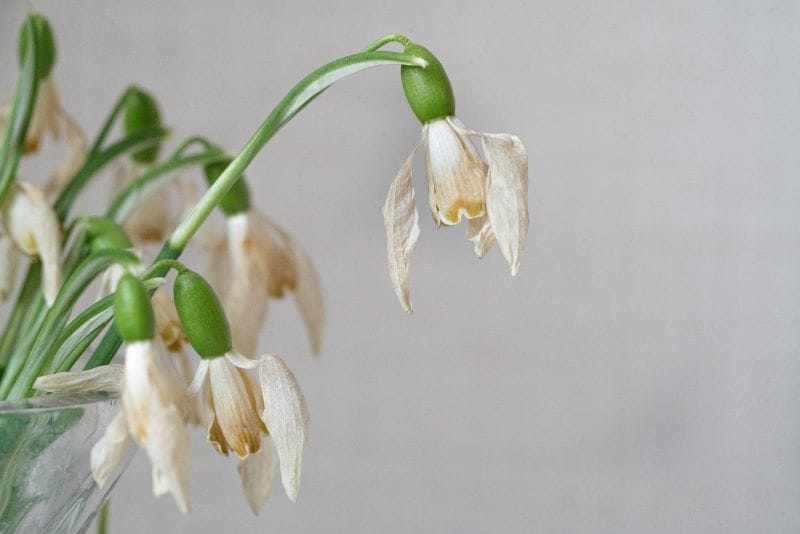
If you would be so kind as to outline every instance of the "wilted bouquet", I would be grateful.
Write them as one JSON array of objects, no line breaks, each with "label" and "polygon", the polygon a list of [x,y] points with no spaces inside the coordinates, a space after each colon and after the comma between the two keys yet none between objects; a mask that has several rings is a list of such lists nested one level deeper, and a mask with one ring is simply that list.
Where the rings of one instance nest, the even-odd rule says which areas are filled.
[{"label": "wilted bouquet", "polygon": [[[257,356],[257,336],[265,318],[268,299],[293,294],[307,329],[312,349],[318,351],[323,325],[323,307],[317,275],[302,247],[282,228],[257,210],[241,174],[274,134],[335,81],[379,64],[399,66],[403,87],[411,108],[423,125],[421,142],[425,155],[429,208],[437,225],[451,226],[467,218],[467,235],[480,258],[496,243],[516,274],[527,232],[527,158],[520,140],[512,135],[482,133],[467,129],[455,116],[454,95],[443,67],[430,51],[400,35],[385,36],[361,51],[337,59],[310,73],[289,91],[235,157],[199,135],[187,139],[162,158],[166,133],[155,98],[136,86],[124,90],[90,145],[78,124],[60,107],[53,75],[57,47],[48,21],[39,14],[30,14],[22,26],[19,43],[20,73],[14,97],[0,116],[0,299],[16,296],[0,341],[0,399],[19,399],[49,392],[120,391],[121,410],[92,451],[92,471],[101,486],[133,442],[146,449],[152,464],[155,494],[170,492],[183,512],[189,511],[188,426],[205,425],[210,443],[222,454],[235,453],[246,499],[257,514],[266,500],[278,467],[288,498],[297,499],[309,417],[306,404],[295,378],[281,357],[271,354]],[[411,172],[414,148],[392,181],[383,210],[390,277],[401,306],[410,313],[409,264],[420,232]],[[67,155],[46,183],[34,184],[18,177],[20,159],[38,150],[47,136],[65,140]],[[84,188],[108,169],[115,169],[116,193],[103,214],[72,215],[72,207]],[[210,281],[177,260],[193,239],[211,256]],[[216,207],[225,215],[225,235],[212,236],[200,227]],[[177,176],[198,167],[209,187],[199,199],[193,196],[194,184]],[[77,301],[98,278],[101,295],[84,310],[75,310]],[[168,192],[179,194],[184,206],[175,225]],[[14,291],[20,254],[31,258],[19,288]],[[403,53],[381,50],[392,42],[403,46]],[[124,343],[124,364],[111,363]],[[120,138],[110,141],[115,124],[122,123]],[[173,273],[171,297],[163,286]],[[476,149],[472,139],[481,141],[482,154]],[[162,243],[154,255],[150,244]]]}]

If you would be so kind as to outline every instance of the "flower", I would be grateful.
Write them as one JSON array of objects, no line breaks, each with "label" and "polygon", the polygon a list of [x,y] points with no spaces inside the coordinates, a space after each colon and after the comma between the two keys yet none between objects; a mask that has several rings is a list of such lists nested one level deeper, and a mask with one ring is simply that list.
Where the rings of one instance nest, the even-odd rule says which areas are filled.
[{"label": "flower", "polygon": [[[38,92],[29,124],[23,149],[24,154],[37,153],[46,134],[50,135],[55,141],[59,141],[63,132],[67,150],[66,156],[60,165],[55,170],[44,189],[48,195],[54,194],[61,190],[68,179],[72,177],[83,164],[85,160],[88,146],[86,137],[76,120],[67,113],[61,106],[55,84],[51,77],[47,77],[40,82]],[[10,105],[5,105],[0,112],[0,131],[5,129],[10,111]]]},{"label": "flower", "polygon": [[14,284],[19,252],[40,258],[42,265],[43,287],[44,296],[48,305],[52,305],[61,285],[61,229],[57,217],[42,192],[30,183],[18,180],[13,183],[0,210],[0,297],[0,301],[7,299]]},{"label": "flower", "polygon": [[[203,359],[190,389],[195,395],[203,389],[211,414],[208,430],[208,439],[220,454],[228,455],[231,450],[241,459],[238,468],[245,496],[252,510],[258,514],[269,494],[278,462],[285,491],[290,500],[296,501],[299,490],[303,452],[307,437],[309,417],[306,402],[294,376],[280,357],[268,353],[254,360],[232,350],[217,358]],[[255,385],[249,370],[258,368],[259,387]]]},{"label": "flower", "polygon": [[319,351],[324,320],[324,311],[321,289],[317,274],[306,252],[285,230],[252,208],[226,217],[227,237],[220,242],[212,253],[210,269],[215,287],[220,288],[226,313],[229,319],[237,345],[246,355],[256,353],[258,335],[266,317],[268,298],[282,298],[287,290],[291,291],[306,326],[312,349],[315,354]]},{"label": "flower", "polygon": [[123,460],[132,439],[147,450],[153,469],[153,489],[156,496],[170,492],[183,513],[188,513],[189,505],[188,439],[187,422],[189,416],[184,385],[180,380],[173,365],[167,358],[160,343],[152,339],[127,343],[124,366],[108,365],[86,371],[58,373],[37,378],[34,388],[49,392],[121,391],[122,407],[102,437],[93,447],[91,457],[92,472],[97,484],[102,487]]},{"label": "flower", "polygon": [[[168,189],[160,189],[149,194],[140,200],[136,208],[128,217],[123,224],[124,229],[137,245],[143,246],[149,243],[161,243],[164,239],[167,232],[174,224],[170,208],[170,197]],[[127,185],[145,171],[148,165],[126,159],[120,162],[115,171],[113,187],[114,194],[121,192]]]}]

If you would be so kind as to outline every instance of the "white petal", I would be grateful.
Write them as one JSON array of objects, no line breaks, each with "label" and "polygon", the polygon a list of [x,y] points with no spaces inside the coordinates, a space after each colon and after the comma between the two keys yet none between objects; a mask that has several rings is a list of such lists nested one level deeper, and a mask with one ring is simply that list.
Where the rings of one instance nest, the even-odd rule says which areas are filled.
[{"label": "white petal", "polygon": [[44,135],[48,131],[54,138],[58,139],[59,135],[58,122],[57,120],[60,107],[56,88],[52,79],[48,77],[40,82],[36,100],[29,124],[24,149],[24,153],[36,152]]},{"label": "white petal", "polygon": [[237,467],[240,477],[244,495],[252,511],[258,515],[269,497],[274,481],[278,465],[277,455],[271,439],[267,438],[262,441],[262,450],[240,461]]},{"label": "white petal", "polygon": [[251,230],[250,221],[246,213],[240,213],[227,218],[228,238],[228,264],[229,268],[227,286],[224,298],[224,307],[230,323],[234,346],[246,354],[255,354],[260,331],[266,319],[268,300],[267,288],[262,271],[259,265]]},{"label": "white petal", "polygon": [[483,139],[483,146],[489,166],[487,193],[487,208],[488,218],[499,246],[510,266],[512,275],[517,273],[524,248],[529,221],[527,202],[528,178],[528,164],[525,149],[518,137],[506,134],[484,134]]},{"label": "white petal", "polygon": [[262,359],[259,373],[264,401],[263,420],[274,441],[280,461],[281,479],[288,498],[295,502],[298,496],[301,474],[303,450],[307,439],[309,419],[307,405],[295,377],[283,361],[276,355],[264,355]]},{"label": "white petal", "polygon": [[91,453],[91,468],[93,476],[98,486],[103,487],[111,475],[124,459],[131,441],[128,431],[124,412],[120,411],[110,423],[103,436],[93,447]]},{"label": "white petal", "polygon": [[383,213],[387,242],[387,249],[389,272],[391,280],[397,296],[404,310],[410,314],[413,310],[410,298],[409,277],[410,261],[420,234],[418,223],[418,214],[415,204],[415,194],[412,183],[412,164],[416,146],[406,159],[391,184],[383,209]]},{"label": "white petal", "polygon": [[119,392],[124,374],[124,365],[110,364],[84,371],[64,372],[41,376],[37,378],[34,384],[34,388],[43,391],[49,392],[68,393],[101,391],[108,392]]},{"label": "white petal", "polygon": [[[123,224],[123,228],[133,239],[138,244],[156,241],[162,241],[167,231],[172,225],[169,192],[169,188],[163,188],[152,192],[139,199],[134,211],[128,215]],[[114,183],[114,192],[120,192],[132,181],[146,170],[143,166],[128,162],[117,167]]]},{"label": "white petal", "polygon": [[182,415],[175,406],[169,406],[162,409],[153,409],[149,419],[148,438],[145,446],[153,467],[154,479],[154,494],[159,495],[170,491],[183,514],[189,512],[189,437]]},{"label": "white petal", "polygon": [[225,356],[233,365],[242,369],[253,369],[258,368],[260,364],[260,360],[256,360],[249,358],[238,352],[234,351],[229,351]]},{"label": "white petal", "polygon": [[62,110],[58,114],[65,128],[67,147],[67,153],[65,158],[62,162],[56,169],[45,187],[45,194],[52,195],[61,191],[68,180],[80,169],[84,162],[87,154],[88,146],[87,140],[82,130],[76,121]]},{"label": "white petal", "polygon": [[496,240],[487,216],[481,217],[469,220],[467,235],[468,239],[474,243],[474,251],[477,256],[482,259],[491,248],[495,244]]},{"label": "white petal", "polygon": [[242,459],[260,450],[263,427],[256,410],[255,392],[249,379],[242,370],[236,367],[225,357],[214,358],[209,363],[209,381],[216,418],[225,440],[233,451]]},{"label": "white petal", "polygon": [[315,354],[319,352],[324,322],[324,306],[320,281],[316,271],[309,256],[299,243],[287,232],[282,228],[269,220],[265,220],[266,224],[281,237],[285,250],[288,254],[294,274],[295,282],[293,293],[299,311],[304,321],[309,338],[312,350]]},{"label": "white petal", "polygon": [[0,229],[0,302],[6,301],[13,291],[16,275],[19,257],[19,252],[10,236]]},{"label": "white petal", "polygon": [[437,224],[453,225],[458,223],[462,215],[468,218],[480,217],[486,213],[485,201],[486,167],[469,138],[459,132],[444,118],[427,123],[426,128],[425,154],[429,188],[429,201]]},{"label": "white petal", "polygon": [[23,181],[17,181],[3,209],[4,222],[7,229],[18,248],[28,255],[38,255],[42,263],[44,297],[48,305],[52,305],[61,284],[61,265],[60,261],[61,229],[55,214],[41,191],[31,184]]}]

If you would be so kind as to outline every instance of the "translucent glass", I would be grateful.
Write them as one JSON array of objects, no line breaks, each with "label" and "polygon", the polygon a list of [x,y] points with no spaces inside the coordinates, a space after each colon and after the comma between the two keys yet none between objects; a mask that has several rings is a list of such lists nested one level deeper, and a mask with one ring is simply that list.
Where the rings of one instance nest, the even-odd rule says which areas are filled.
[{"label": "translucent glass", "polygon": [[109,394],[94,393],[75,395],[53,395],[16,402],[0,402],[0,532],[45,533],[79,533],[85,531],[132,456],[134,447],[130,450],[126,459],[101,490],[93,480],[90,469],[91,450],[119,409],[119,399]]}]

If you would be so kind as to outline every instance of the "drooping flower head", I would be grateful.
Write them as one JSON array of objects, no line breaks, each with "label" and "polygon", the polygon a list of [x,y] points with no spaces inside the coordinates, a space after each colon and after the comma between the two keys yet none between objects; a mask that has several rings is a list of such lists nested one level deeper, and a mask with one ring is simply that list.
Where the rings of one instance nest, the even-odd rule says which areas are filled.
[{"label": "drooping flower head", "polygon": [[[423,58],[429,63],[427,68],[401,67],[401,78],[410,107],[423,125],[421,144],[425,153],[429,208],[437,225],[455,226],[464,217],[469,220],[467,238],[475,244],[475,254],[482,258],[496,241],[510,266],[513,276],[518,270],[528,228],[527,189],[527,156],[521,141],[513,135],[482,133],[465,128],[455,115],[455,101],[449,80],[441,64],[435,56],[422,46],[409,43],[405,51]],[[412,311],[408,281],[410,261],[420,233],[413,186],[411,181],[413,157],[419,143],[407,158],[393,181],[383,209],[386,230],[390,275],[401,305],[408,312]],[[472,142],[472,138],[480,139],[483,152],[483,158]]]},{"label": "drooping flower head", "polygon": [[[277,465],[280,465],[281,478],[287,495],[293,502],[298,496],[303,453],[308,431],[308,409],[296,379],[280,357],[268,354],[256,359],[248,358],[234,349],[230,329],[222,306],[210,285],[197,273],[186,271],[177,276],[174,286],[174,301],[187,338],[202,360],[189,391],[206,398],[210,414],[208,425],[208,438],[216,450],[226,456],[232,451],[240,458],[239,471],[245,496],[254,512],[258,513],[269,495]],[[257,368],[258,382],[250,373]]]}]

